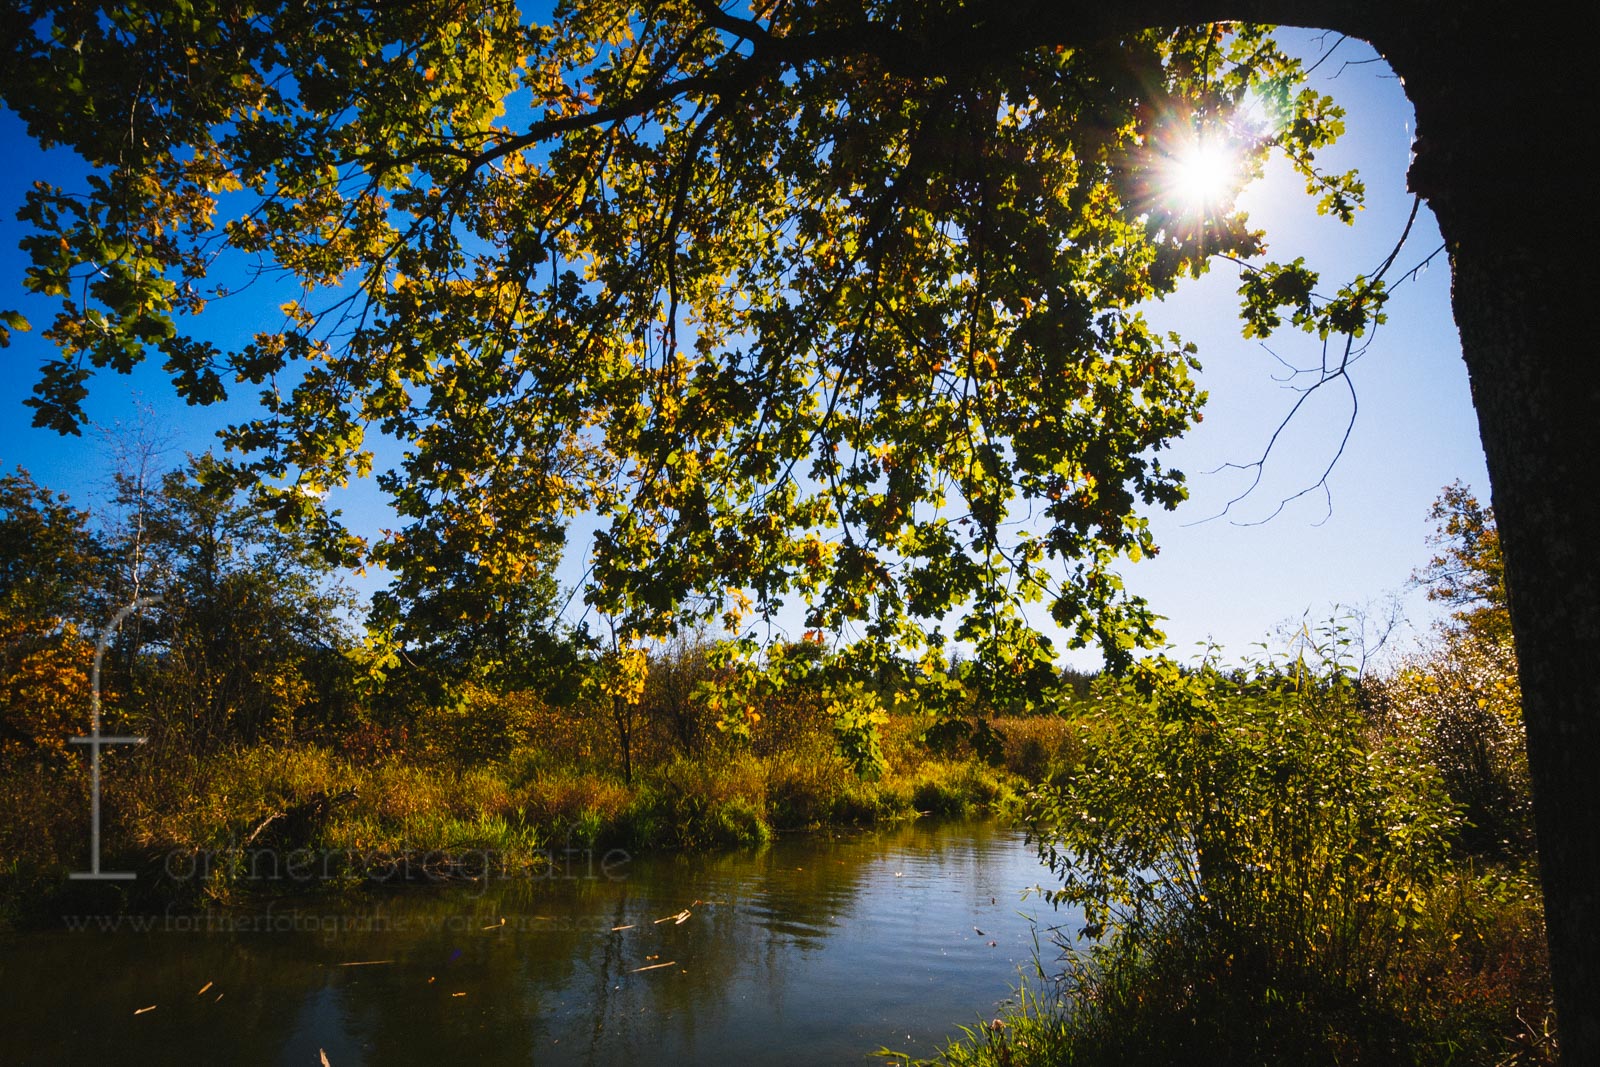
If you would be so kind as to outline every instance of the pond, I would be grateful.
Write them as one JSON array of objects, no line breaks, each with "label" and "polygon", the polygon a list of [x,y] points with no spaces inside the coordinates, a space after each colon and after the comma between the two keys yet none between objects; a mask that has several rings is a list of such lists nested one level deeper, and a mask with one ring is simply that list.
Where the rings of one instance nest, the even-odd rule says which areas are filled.
[{"label": "pond", "polygon": [[80,928],[21,933],[0,939],[0,1060],[8,1064],[107,1063],[319,1064],[319,1050],[334,1067],[368,1064],[765,1064],[866,1063],[881,1046],[928,1056],[965,1026],[991,1016],[1032,966],[1036,943],[1052,959],[1049,928],[1072,920],[1024,891],[1050,879],[1021,833],[989,822],[920,822],[839,837],[793,835],[758,853],[638,856],[575,852],[551,876],[442,887],[408,886],[330,903],[328,898],[206,913],[77,921]]}]

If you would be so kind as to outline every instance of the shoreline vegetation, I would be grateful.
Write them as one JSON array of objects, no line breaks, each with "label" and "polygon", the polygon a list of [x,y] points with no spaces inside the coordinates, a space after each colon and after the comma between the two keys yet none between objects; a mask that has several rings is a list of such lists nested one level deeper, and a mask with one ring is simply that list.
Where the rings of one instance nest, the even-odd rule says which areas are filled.
[{"label": "shoreline vegetation", "polygon": [[1082,908],[1088,944],[1060,945],[1007,1007],[926,1062],[884,1052],[898,1062],[967,1067],[1185,1064],[1555,1064],[1559,1059],[1512,654],[1482,625],[1454,630],[1432,651],[1378,677],[1327,669],[1327,642],[1320,671],[1305,659],[1235,668],[1147,660],[1088,711],[1076,771],[1030,792],[1023,809],[1060,884],[1054,901]]},{"label": "shoreline vegetation", "polygon": [[[486,877],[557,877],[562,864],[608,865],[636,852],[762,847],[779,834],[862,828],[920,816],[1018,815],[1029,781],[1069,769],[1075,739],[1069,720],[1046,715],[993,723],[1003,740],[993,764],[959,748],[937,756],[915,738],[910,718],[892,718],[881,726],[883,769],[872,777],[860,776],[821,725],[774,752],[759,746],[723,744],[695,757],[675,751],[647,728],[634,738],[636,770],[628,783],[606,751],[606,726],[526,700],[518,726],[544,741],[485,762],[466,762],[437,752],[429,758],[353,753],[311,743],[260,744],[171,759],[147,748],[107,756],[102,801],[104,832],[102,868],[140,874],[132,883],[70,883],[67,873],[87,868],[89,794],[81,762],[37,766],[0,784],[0,802],[13,816],[0,877],[0,925],[47,925],[62,910],[132,910],[240,904],[273,892],[344,891],[405,883],[475,882]],[[451,715],[456,737],[507,711],[471,705]]]}]

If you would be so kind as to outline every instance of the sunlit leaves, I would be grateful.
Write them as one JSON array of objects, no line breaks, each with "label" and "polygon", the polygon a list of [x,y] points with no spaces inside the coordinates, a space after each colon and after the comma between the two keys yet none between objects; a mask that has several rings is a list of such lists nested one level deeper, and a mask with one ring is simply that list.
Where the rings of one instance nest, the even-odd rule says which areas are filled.
[{"label": "sunlit leaves", "polygon": [[[1075,643],[1100,642],[1114,663],[1156,638],[1153,616],[1124,592],[1112,568],[1156,551],[1140,511],[1182,499],[1183,479],[1158,453],[1199,416],[1193,349],[1152,332],[1136,310],[1221,254],[1252,257],[1261,243],[1226,197],[1189,212],[1162,197],[1163,160],[1196,130],[1220,130],[1243,182],[1280,150],[1346,215],[1359,190],[1317,173],[1313,154],[1337,135],[1341,113],[1324,97],[1299,91],[1299,68],[1257,28],[1204,26],[1100,40],[990,42],[983,60],[957,54],[965,13],[897,4],[871,14],[820,0],[741,20],[696,4],[592,1],[561,7],[549,26],[527,26],[505,0],[370,9],[239,8],[217,0],[184,19],[157,5],[60,11],[50,37],[23,35],[6,87],[42,136],[72,143],[97,170],[87,199],[40,189],[30,203],[34,288],[63,300],[37,406],[40,421],[73,430],[92,368],[128,369],[155,346],[188,399],[211,403],[243,383],[262,389],[262,414],[227,431],[286,519],[373,463],[373,431],[401,441],[404,457],[380,478],[408,525],[380,547],[413,600],[430,573],[495,583],[549,569],[529,562],[569,518],[595,516],[585,599],[627,629],[657,634],[694,617],[743,625],[799,602],[809,625],[916,649],[929,623],[955,610],[999,692],[1050,659],[1021,608],[1042,603]],[[230,354],[187,339],[187,317],[223,291],[221,246],[292,288],[281,322]],[[160,68],[132,122],[137,151],[92,117],[132,74],[116,64],[88,71],[67,94],[90,128],[74,131],[39,93],[45,73],[117,50]],[[1280,309],[1352,331],[1374,316],[1382,292],[1356,285],[1316,310],[1305,273],[1277,270],[1249,300],[1248,328],[1269,330]],[[1239,119],[1260,90],[1271,120],[1259,129]],[[915,55],[914,41],[952,41],[946,52]]]},{"label": "sunlit leaves", "polygon": [[1320,296],[1314,291],[1320,276],[1307,267],[1302,256],[1289,264],[1270,263],[1244,271],[1239,288],[1244,337],[1267,337],[1283,323],[1283,312],[1287,309],[1291,324],[1324,340],[1335,334],[1357,339],[1371,326],[1381,325],[1386,319],[1382,310],[1387,300],[1387,290],[1383,281],[1359,276],[1339,289],[1332,297]]}]

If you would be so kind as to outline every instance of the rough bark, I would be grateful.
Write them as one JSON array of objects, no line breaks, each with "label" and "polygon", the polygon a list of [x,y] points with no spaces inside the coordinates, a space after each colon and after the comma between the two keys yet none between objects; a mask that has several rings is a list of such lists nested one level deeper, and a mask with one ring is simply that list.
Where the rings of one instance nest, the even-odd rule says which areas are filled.
[{"label": "rough bark", "polygon": [[[1600,842],[1595,831],[1600,825],[1600,673],[1591,657],[1600,646],[1600,564],[1596,555],[1600,516],[1594,424],[1600,409],[1600,375],[1589,352],[1575,344],[1564,327],[1576,310],[1558,294],[1569,282],[1560,265],[1534,260],[1534,250],[1494,248],[1455,253],[1453,297],[1492,484],[1493,501],[1503,543],[1523,700],[1549,944],[1565,1063],[1600,1064]],[[1471,233],[1466,222],[1452,228]]]},{"label": "rough bark", "polygon": [[1509,20],[1477,3],[1450,12],[1450,19],[1405,27],[1379,44],[1402,77],[1418,115],[1418,142],[1410,182],[1432,206],[1448,245],[1453,271],[1453,303],[1485,452],[1502,540],[1520,674],[1562,1058],[1568,1064],[1600,1064],[1600,787],[1600,673],[1590,659],[1600,647],[1600,457],[1593,434],[1600,415],[1600,369],[1586,335],[1590,272],[1580,254],[1591,208],[1577,185],[1583,142],[1593,145],[1592,126],[1568,110],[1587,96],[1574,33],[1561,36],[1558,19],[1520,10]]}]

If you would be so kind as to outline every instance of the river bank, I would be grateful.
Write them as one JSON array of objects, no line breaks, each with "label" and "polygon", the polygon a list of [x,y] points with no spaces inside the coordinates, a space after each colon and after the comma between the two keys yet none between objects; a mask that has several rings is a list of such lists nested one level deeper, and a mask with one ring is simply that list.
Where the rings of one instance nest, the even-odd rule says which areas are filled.
[{"label": "river bank", "polygon": [[104,777],[102,868],[139,874],[127,882],[71,882],[67,873],[86,868],[88,795],[80,768],[67,767],[48,781],[13,780],[1,788],[14,795],[13,851],[0,885],[0,913],[14,926],[47,923],[64,909],[95,912],[144,911],[237,904],[257,895],[354,890],[372,884],[467,881],[515,876],[548,877],[578,854],[596,863],[609,852],[705,851],[766,845],[778,834],[880,825],[928,814],[951,816],[1012,811],[1029,777],[1064,767],[1074,748],[1069,724],[1058,718],[1003,722],[1005,741],[992,764],[960,750],[939,757],[911,737],[909,723],[890,723],[884,730],[885,770],[875,778],[861,778],[821,735],[767,754],[725,748],[697,757],[678,755],[641,768],[630,781],[596,761],[563,758],[559,750],[525,748],[474,766],[448,760],[362,759],[317,745],[251,746],[181,760],[143,752],[115,754]]}]

